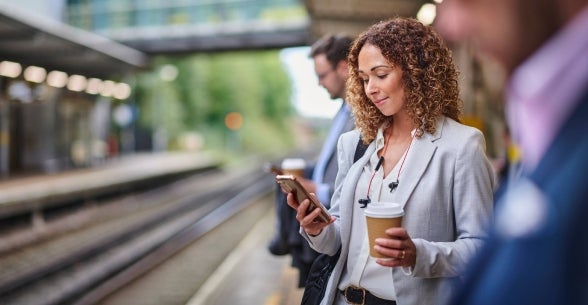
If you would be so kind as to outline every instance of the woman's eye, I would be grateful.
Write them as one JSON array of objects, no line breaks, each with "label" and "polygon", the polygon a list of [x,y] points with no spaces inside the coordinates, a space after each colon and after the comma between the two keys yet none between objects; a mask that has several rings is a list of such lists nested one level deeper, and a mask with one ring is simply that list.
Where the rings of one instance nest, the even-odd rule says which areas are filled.
[{"label": "woman's eye", "polygon": [[388,74],[384,74],[376,76],[380,79],[382,79],[386,78]]},{"label": "woman's eye", "polygon": [[369,80],[370,79],[363,79],[361,80],[363,84],[367,84]]}]

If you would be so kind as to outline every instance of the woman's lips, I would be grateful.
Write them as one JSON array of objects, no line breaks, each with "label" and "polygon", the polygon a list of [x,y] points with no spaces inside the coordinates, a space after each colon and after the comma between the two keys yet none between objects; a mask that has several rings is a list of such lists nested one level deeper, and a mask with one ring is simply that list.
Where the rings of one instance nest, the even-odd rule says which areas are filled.
[{"label": "woman's lips", "polygon": [[376,100],[375,99],[374,104],[379,107],[380,106],[385,103],[388,99],[389,98],[383,98],[381,99]]}]

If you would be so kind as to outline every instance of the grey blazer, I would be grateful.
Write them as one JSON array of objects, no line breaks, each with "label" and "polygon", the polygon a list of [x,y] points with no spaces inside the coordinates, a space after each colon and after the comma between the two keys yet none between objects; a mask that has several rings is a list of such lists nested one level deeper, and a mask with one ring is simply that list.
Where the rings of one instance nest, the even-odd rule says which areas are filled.
[{"label": "grey blazer", "polygon": [[[325,170],[323,178],[323,183],[329,184],[329,193],[332,197],[335,189],[335,181],[337,176],[338,170],[337,151],[336,147],[332,150],[332,154],[329,157]],[[342,130],[342,134],[350,131],[354,129],[355,127],[353,116],[350,114]],[[330,206],[330,202],[326,202],[325,205]],[[346,107],[344,103],[341,107]]]},{"label": "grey blazer", "polygon": [[[436,134],[426,134],[414,140],[412,149],[419,157],[407,160],[402,185],[397,191],[405,210],[403,222],[417,249],[416,265],[409,276],[400,267],[392,270],[394,282],[381,285],[394,285],[399,305],[443,304],[447,302],[462,274],[463,267],[481,245],[486,236],[485,229],[492,216],[494,174],[485,152],[485,141],[480,131],[444,117],[437,122]],[[349,249],[352,207],[358,203],[354,202],[356,185],[364,167],[375,150],[375,144],[371,143],[362,158],[353,164],[353,155],[360,135],[357,129],[341,136],[338,143],[338,156],[339,172],[336,179],[336,187],[330,211],[337,219],[335,223],[325,228],[319,236],[311,237],[300,231],[316,251],[333,255],[342,246],[341,256],[330,278],[322,305],[333,304],[341,274],[345,266]]]}]

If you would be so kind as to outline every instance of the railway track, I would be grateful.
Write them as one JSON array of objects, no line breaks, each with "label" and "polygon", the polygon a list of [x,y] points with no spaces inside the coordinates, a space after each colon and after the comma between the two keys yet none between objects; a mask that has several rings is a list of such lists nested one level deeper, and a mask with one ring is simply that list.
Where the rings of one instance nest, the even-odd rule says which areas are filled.
[{"label": "railway track", "polygon": [[95,304],[114,291],[131,282],[203,236],[262,196],[266,196],[272,190],[273,178],[257,169],[229,173],[220,171],[199,174],[177,182],[145,192],[95,204],[101,207],[101,220],[69,233],[38,244],[0,255],[0,304],[48,305],[59,304]]}]

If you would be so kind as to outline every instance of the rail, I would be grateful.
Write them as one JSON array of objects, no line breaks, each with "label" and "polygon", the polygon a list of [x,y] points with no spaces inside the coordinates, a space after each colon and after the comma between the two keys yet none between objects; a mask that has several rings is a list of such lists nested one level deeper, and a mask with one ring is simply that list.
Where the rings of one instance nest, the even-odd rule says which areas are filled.
[{"label": "rail", "polygon": [[[93,304],[114,290],[137,277],[199,238],[249,205],[261,196],[267,195],[272,189],[273,179],[258,169],[230,175],[219,173],[202,174],[140,195],[134,195],[133,200],[139,201],[146,207],[142,214],[136,213],[103,225],[103,227],[118,227],[108,233],[93,233],[99,237],[90,242],[82,243],[78,246],[50,259],[45,259],[14,272],[6,272],[0,275],[0,297],[4,304],[50,305],[57,304]],[[79,237],[82,241],[88,238]]]}]

